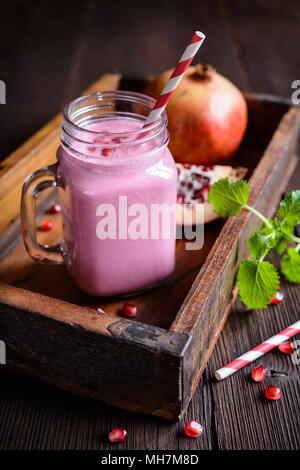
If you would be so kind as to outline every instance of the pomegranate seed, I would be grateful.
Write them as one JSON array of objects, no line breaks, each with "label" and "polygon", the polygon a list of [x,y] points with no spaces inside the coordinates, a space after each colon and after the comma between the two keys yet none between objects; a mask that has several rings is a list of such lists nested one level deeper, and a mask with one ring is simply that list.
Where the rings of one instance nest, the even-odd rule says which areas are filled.
[{"label": "pomegranate seed", "polygon": [[205,202],[203,196],[202,198],[202,194],[198,199],[198,202],[202,204]]},{"label": "pomegranate seed", "polygon": [[206,172],[214,169],[214,167],[212,166],[203,166],[202,169],[202,171]]},{"label": "pomegranate seed", "polygon": [[179,204],[183,204],[184,202],[184,196],[182,195],[178,195],[177,197],[177,201]]},{"label": "pomegranate seed", "polygon": [[202,189],[202,198],[203,196],[205,203],[208,200],[209,188],[210,187],[206,186]]},{"label": "pomegranate seed", "polygon": [[259,382],[263,381],[266,377],[266,374],[267,372],[265,367],[261,365],[259,365],[252,370],[251,374],[252,378],[255,382]]},{"label": "pomegranate seed", "polygon": [[203,433],[203,426],[199,423],[193,420],[190,420],[185,426],[185,432],[187,436],[194,438],[196,438],[202,435]]},{"label": "pomegranate seed", "polygon": [[99,313],[105,313],[103,309],[99,306],[93,306],[91,307],[94,311],[95,310]]},{"label": "pomegranate seed", "polygon": [[109,441],[115,443],[123,442],[127,439],[128,435],[126,428],[122,427],[115,427],[109,434]]},{"label": "pomegranate seed", "polygon": [[113,151],[113,149],[106,148],[108,149],[103,149],[102,151],[102,155],[105,156],[109,156]]},{"label": "pomegranate seed", "polygon": [[44,220],[42,223],[41,228],[43,231],[49,231],[53,228],[53,224],[52,222],[48,220]]},{"label": "pomegranate seed", "polygon": [[116,143],[120,143],[121,141],[120,137],[115,137],[111,140]]},{"label": "pomegranate seed", "polygon": [[202,198],[203,197],[202,194],[202,189],[198,189],[194,190],[192,197],[194,199]]},{"label": "pomegranate seed", "polygon": [[185,162],[182,166],[187,169],[190,169],[191,165],[190,167],[190,164],[186,163]]},{"label": "pomegranate seed", "polygon": [[[95,152],[96,148],[97,147],[88,147],[88,150],[91,152]],[[102,141],[98,138],[94,138],[93,141],[93,143],[99,143]]]},{"label": "pomegranate seed", "polygon": [[137,313],[137,307],[134,305],[129,303],[125,303],[122,308],[122,314],[128,317],[135,317]]},{"label": "pomegranate seed", "polygon": [[291,354],[294,350],[293,346],[291,341],[286,341],[278,346],[278,348],[282,353],[287,354]]},{"label": "pomegranate seed", "polygon": [[265,390],[265,395],[268,399],[273,400],[277,400],[279,399],[281,395],[281,389],[275,386],[267,386]]},{"label": "pomegranate seed", "polygon": [[48,213],[50,214],[54,214],[61,213],[61,206],[58,204],[53,205],[49,210]]},{"label": "pomegranate seed", "polygon": [[279,291],[278,291],[271,300],[270,302],[273,304],[280,304],[284,297],[284,295]]}]

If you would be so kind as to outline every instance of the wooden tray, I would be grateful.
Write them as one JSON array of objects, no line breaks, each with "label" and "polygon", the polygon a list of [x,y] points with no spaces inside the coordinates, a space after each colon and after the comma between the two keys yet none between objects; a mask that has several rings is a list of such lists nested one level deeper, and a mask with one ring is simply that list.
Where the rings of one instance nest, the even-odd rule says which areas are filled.
[{"label": "wooden tray", "polygon": [[[119,313],[123,300],[95,298],[81,292],[74,284],[63,266],[37,265],[26,253],[20,234],[19,208],[22,183],[27,175],[34,170],[55,161],[55,151],[59,144],[61,115],[58,115],[4,161],[0,173],[0,281],[0,339],[5,341],[7,349],[7,364],[2,366],[18,373],[29,375],[73,392],[87,395],[136,412],[156,415],[172,420],[183,415],[225,322],[236,293],[234,288],[237,263],[247,255],[247,237],[260,226],[258,220],[247,212],[238,217],[232,217],[226,222],[219,220],[205,226],[205,246],[198,252],[184,250],[184,241],[177,242],[177,263],[174,275],[162,286],[132,299],[140,311],[135,320],[123,319]],[[249,110],[249,126],[242,145],[232,162],[236,166],[241,165],[249,168],[248,176],[251,189],[250,203],[269,217],[274,212],[296,163],[295,151],[299,133],[300,110],[289,106],[288,102],[271,96],[247,95]],[[120,83],[119,75],[105,75],[87,91],[138,87],[133,81]],[[60,215],[53,215],[54,229],[48,233],[40,233],[41,243],[52,243],[61,235]],[[39,207],[40,215],[53,203],[53,193],[41,200]],[[96,306],[101,306],[105,313],[97,313]]]}]

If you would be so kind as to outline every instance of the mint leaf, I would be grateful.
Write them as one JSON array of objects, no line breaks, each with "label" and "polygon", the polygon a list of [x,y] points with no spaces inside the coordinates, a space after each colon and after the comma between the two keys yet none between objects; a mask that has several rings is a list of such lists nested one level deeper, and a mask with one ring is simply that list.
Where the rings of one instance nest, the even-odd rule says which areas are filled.
[{"label": "mint leaf", "polygon": [[247,305],[249,309],[265,308],[270,303],[270,299],[276,294],[279,286],[279,276],[275,267],[270,263],[265,261],[261,262],[247,259],[240,263],[238,273],[238,278],[237,280],[241,301]]},{"label": "mint leaf", "polygon": [[300,221],[300,190],[296,190],[298,191],[293,191],[289,193],[289,194],[285,199],[281,201],[279,208],[277,212],[277,216],[284,220],[291,225],[297,225]]},{"label": "mint leaf", "polygon": [[248,247],[250,251],[252,257],[258,259],[267,254],[272,247],[273,245],[271,238],[268,238],[264,235],[259,232],[255,232],[250,238],[248,241]]},{"label": "mint leaf", "polygon": [[269,221],[272,228],[265,224],[264,225],[261,230],[260,233],[264,235],[269,235],[273,232],[272,242],[273,246],[279,254],[282,254],[285,250],[288,242],[292,240],[293,230],[294,232],[294,226],[289,224],[285,221],[282,221],[277,218]]},{"label": "mint leaf", "polygon": [[227,177],[219,180],[211,186],[209,193],[208,201],[213,204],[214,209],[216,213],[220,216],[225,218],[233,215],[237,215],[246,203],[247,203],[249,194],[249,189],[248,185],[246,181],[242,180],[235,181]]},{"label": "mint leaf", "polygon": [[283,273],[289,281],[296,283],[300,283],[300,253],[296,251],[294,247],[289,247],[288,249],[288,253],[284,255],[281,261],[281,269]]},{"label": "mint leaf", "polygon": [[274,247],[276,250],[278,254],[283,254],[283,253],[286,249],[288,241],[285,235],[283,235],[279,233],[277,233],[275,239],[275,243]]},{"label": "mint leaf", "polygon": [[281,226],[280,227],[276,229],[275,236],[275,242],[274,246],[276,250],[279,254],[282,254],[285,250],[288,242],[292,240],[292,236],[294,228],[294,227],[284,222],[283,222]]}]

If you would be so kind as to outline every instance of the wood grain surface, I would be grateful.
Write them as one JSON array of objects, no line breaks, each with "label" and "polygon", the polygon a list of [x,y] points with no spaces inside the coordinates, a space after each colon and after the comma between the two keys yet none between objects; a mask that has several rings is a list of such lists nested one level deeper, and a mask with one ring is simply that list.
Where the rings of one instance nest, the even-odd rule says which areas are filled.
[{"label": "wood grain surface", "polygon": [[[222,73],[226,75],[245,91],[257,91],[290,97],[292,80],[299,79],[300,57],[294,50],[299,36],[300,10],[298,0],[266,2],[262,0],[245,1],[229,0],[193,2],[187,11],[185,2],[174,1],[171,10],[167,1],[159,1],[156,9],[153,2],[141,6],[140,2],[124,2],[117,9],[92,0],[86,2],[75,0],[71,8],[65,3],[56,0],[41,2],[38,9],[36,3],[13,0],[2,6],[4,21],[0,31],[1,63],[1,78],[7,83],[7,105],[0,107],[1,132],[0,151],[3,158],[36,131],[67,102],[107,70],[142,76],[157,73],[176,64],[179,53],[194,29],[201,29],[207,34],[207,46],[201,50],[201,60],[212,63]],[[268,310],[248,311],[238,302],[234,305],[224,329],[194,395],[184,422],[169,425],[156,418],[138,416],[89,399],[66,393],[29,379],[22,379],[1,371],[0,404],[0,449],[115,449],[107,440],[107,433],[116,425],[128,426],[129,437],[126,443],[119,445],[120,449],[299,449],[299,366],[293,365],[291,359],[275,350],[264,357],[261,362],[284,375],[267,379],[268,383],[279,383],[282,389],[282,398],[277,402],[267,402],[263,395],[264,384],[253,384],[249,378],[250,367],[245,368],[222,383],[216,383],[213,378],[214,370],[299,318],[299,287],[281,280],[285,298],[279,306],[271,306]],[[196,440],[187,439],[183,432],[184,423],[191,418],[199,420],[205,429],[204,437]],[[289,187],[300,188],[300,168],[297,167]],[[141,40],[137,47],[136,36]]]},{"label": "wood grain surface", "polygon": [[[138,308],[137,318],[128,322],[120,317],[123,299],[98,299],[81,292],[72,281],[64,266],[37,265],[29,256],[19,233],[15,232],[18,216],[16,204],[8,205],[8,195],[20,193],[23,175],[37,169],[41,162],[52,163],[59,131],[53,119],[38,135],[43,134],[44,138],[36,143],[34,138],[23,145],[28,151],[0,177],[0,187],[3,179],[7,187],[5,193],[0,196],[0,205],[6,208],[6,218],[14,220],[13,233],[6,229],[1,234],[3,254],[0,250],[0,294],[0,331],[2,339],[6,343],[7,361],[6,369],[35,377],[69,391],[76,392],[128,410],[162,417],[171,420],[183,417],[226,320],[237,293],[232,294],[236,276],[237,263],[248,254],[247,241],[252,231],[260,226],[259,220],[248,212],[227,221],[216,221],[205,226],[204,246],[201,250],[193,251],[185,250],[185,240],[178,240],[176,247],[176,267],[174,273],[160,286],[130,299]],[[249,118],[246,134],[233,162],[249,179],[251,205],[271,217],[297,163],[295,143],[299,135],[300,111],[269,95],[247,94],[247,101]],[[51,217],[54,227],[49,234],[38,230],[38,240],[44,245],[58,243],[62,237],[61,217],[56,214]],[[118,84],[118,75],[106,74],[89,89],[114,89]],[[50,218],[48,209],[54,200],[45,205],[52,191],[42,200],[41,217]],[[127,80],[127,86],[135,91],[140,91],[137,80]],[[105,311],[101,314],[94,309],[95,303]],[[249,164],[249,169],[240,167],[242,163]],[[13,155],[7,158],[4,163],[14,159]]]}]

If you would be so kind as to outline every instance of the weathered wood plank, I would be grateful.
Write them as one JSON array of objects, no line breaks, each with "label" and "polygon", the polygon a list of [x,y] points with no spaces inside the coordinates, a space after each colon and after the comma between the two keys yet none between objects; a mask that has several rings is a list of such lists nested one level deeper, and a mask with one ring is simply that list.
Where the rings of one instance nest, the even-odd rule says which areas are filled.
[{"label": "weathered wood plank", "polygon": [[[259,220],[246,211],[238,217],[232,217],[227,221],[207,259],[199,273],[171,327],[175,331],[189,333],[193,335],[192,360],[192,376],[185,381],[186,386],[192,391],[187,393],[188,396],[194,391],[209,356],[208,352],[214,345],[229,311],[224,311],[223,305],[229,304],[232,290],[234,286],[237,263],[248,254],[247,241],[251,233],[260,227]],[[291,109],[283,118],[270,143],[262,159],[250,179],[250,192],[249,203],[267,216],[271,216],[274,212],[296,164],[294,153],[299,133],[300,117],[299,110]],[[292,130],[292,138],[287,138],[288,129]],[[210,331],[208,335],[203,335],[203,331]]]},{"label": "weathered wood plank", "polygon": [[[120,320],[115,325],[111,325],[111,318],[103,314],[98,314],[81,307],[74,308],[69,304],[32,293],[27,293],[21,289],[10,286],[1,286],[0,313],[0,333],[6,344],[7,368],[19,373],[39,378],[43,381],[74,392],[92,397],[140,413],[145,413],[161,416],[167,419],[174,419],[180,414],[182,397],[181,373],[182,369],[182,356],[190,339],[187,335],[183,335],[136,323],[133,328],[137,334],[129,334],[132,328],[126,319],[124,329]],[[111,328],[106,328],[108,319]]]},{"label": "weathered wood plank", "polygon": [[[210,360],[208,368],[209,377],[213,387],[213,396],[216,404],[215,417],[219,449],[273,449],[284,450],[291,449],[295,450],[300,448],[299,435],[299,365],[294,365],[290,357],[281,353],[276,349],[250,365],[245,367],[232,376],[222,382],[214,381],[214,371],[299,319],[299,308],[300,298],[299,287],[282,281],[281,288],[285,296],[283,302],[276,306],[271,306],[264,310],[249,311],[238,301],[234,307],[231,313]],[[253,367],[262,363],[264,366],[284,374],[280,377],[268,377],[263,383],[254,383],[250,377],[250,373]],[[273,384],[279,386],[282,391],[282,398],[277,402],[272,402],[266,399],[264,395],[265,386]],[[277,255],[272,254],[270,260],[278,265],[279,259]]]},{"label": "weathered wood plank", "polygon": [[[108,372],[106,379],[107,389],[102,388],[101,399],[127,408],[173,418],[184,412],[201,375],[229,312],[230,298],[234,283],[237,261],[245,254],[245,243],[249,230],[253,230],[252,218],[246,215],[234,218],[226,223],[208,258],[172,326],[173,332],[193,334],[191,345],[185,357],[179,354],[175,381],[179,387],[177,398],[171,397],[170,391],[161,386],[159,402],[165,392],[165,403],[161,406],[156,408],[146,404],[142,409],[143,397],[137,399],[133,393],[129,400],[122,401],[122,391],[120,400],[108,393],[113,380],[110,367],[102,370],[103,376]],[[63,282],[66,275],[65,268],[59,267],[61,281],[49,282],[55,271],[49,266],[43,268],[43,276],[24,251],[24,247],[20,244],[2,260],[1,265],[4,281],[9,275],[12,282],[21,284],[30,291],[19,291],[7,285],[0,286],[0,294],[3,299],[2,308],[5,314],[5,303],[10,308],[20,308],[20,318],[15,310],[14,324],[9,327],[19,335],[20,319],[29,302],[32,306],[31,311],[37,313],[39,322],[42,322],[43,312],[59,310],[58,317],[46,315],[44,321],[60,321],[59,328],[65,328],[65,309],[73,309],[70,305],[33,293],[31,289],[39,291],[43,284],[51,288],[56,299],[58,291],[64,300],[71,294],[71,301],[76,303],[89,305],[88,295],[82,295],[72,282],[66,284]],[[256,189],[252,194],[252,202],[261,208],[268,202],[268,211],[274,210],[277,199],[271,196],[280,188],[284,189],[294,165],[293,154],[299,129],[300,112],[292,108],[283,118],[259,166],[255,167],[269,135],[271,135],[280,116],[280,112],[269,121],[262,140],[256,143],[253,164],[250,172],[255,168],[249,184]],[[176,291],[182,293],[179,299],[169,297],[170,313],[176,314],[174,299],[182,302],[182,294],[189,289],[190,283],[196,275],[200,260],[193,252],[186,252],[182,241],[177,245],[177,265],[180,269],[168,282]],[[24,353],[12,362],[30,369],[35,376],[72,390],[100,397],[100,393],[95,392],[87,380],[80,383],[74,382],[74,374],[62,380],[58,370],[54,368],[57,374],[48,373],[42,364],[31,362],[31,355],[27,365]],[[166,308],[165,297],[166,285],[155,291],[155,296],[149,293],[147,298],[136,299],[139,310],[139,320],[151,323],[165,318]],[[94,325],[81,307],[76,307],[84,319],[82,329],[107,335],[107,329],[115,334],[113,322],[118,319],[119,303],[110,301],[102,304],[106,312],[99,322],[103,332],[94,329]],[[259,108],[268,116],[272,109],[271,102],[267,107],[263,101],[259,103],[255,97],[249,97],[250,111],[250,121],[247,135],[241,153],[241,157],[248,155],[246,142],[251,142],[251,134],[254,124],[252,107]],[[218,224],[210,224],[213,231],[205,250],[200,251],[200,259],[204,260],[218,234]],[[120,337],[135,345],[134,337],[128,337],[130,325],[129,330],[125,329]],[[153,335],[154,328],[145,325],[145,337]],[[61,233],[57,223],[49,238],[55,237]],[[163,355],[161,369],[169,368]],[[146,340],[144,347],[151,350],[151,346]],[[110,362],[107,356],[105,364],[114,362],[113,355]],[[58,288],[57,283],[64,283],[64,289]],[[47,237],[49,243],[48,234],[41,233],[39,237]],[[183,293],[179,285],[186,285]],[[20,253],[15,264],[16,251]],[[17,268],[21,261],[22,267],[21,271]],[[140,377],[136,376],[136,388]],[[71,351],[66,360],[71,360]],[[61,309],[66,306],[62,317]],[[98,341],[105,341],[100,335]],[[5,340],[9,330],[5,330]],[[53,277],[57,277],[58,269]],[[206,229],[206,236],[210,233]],[[281,107],[276,105],[275,110]]]},{"label": "weathered wood plank", "polygon": [[[215,395],[212,403],[210,394],[211,378],[202,379],[190,407],[186,419],[197,418],[206,426],[203,439],[193,440],[184,438],[181,425],[165,425],[150,417],[143,418],[83,397],[67,394],[52,387],[11,376],[1,371],[0,406],[0,447],[10,449],[109,449],[114,447],[107,442],[107,434],[114,425],[123,424],[129,428],[128,442],[119,445],[117,449],[158,448],[217,448],[214,429],[214,413],[220,409],[225,412],[224,427],[221,415],[217,431],[222,434],[221,445],[226,446],[226,437],[221,433],[228,432],[227,440],[230,448],[236,443],[235,434],[241,440],[248,430],[255,430],[257,415],[251,413],[242,421],[237,417],[234,430],[229,414],[244,414],[241,408],[232,408],[225,388]],[[178,59],[177,53],[193,25],[199,29],[199,18],[205,21],[205,33],[209,29],[209,39],[213,36],[214,45],[205,56],[202,50],[201,60],[212,62],[219,70],[238,83],[238,60],[229,60],[230,42],[224,32],[227,26],[216,20],[216,13],[219,3],[209,0],[210,7],[203,10],[204,1],[192,4],[198,9],[188,14],[181,1],[174,1],[167,30],[177,32],[168,52],[165,45],[162,54],[160,45],[165,44],[165,22],[157,29],[157,18],[162,8],[152,8],[146,11],[140,3],[136,9],[148,22],[143,25],[149,53],[145,62],[143,53],[145,49],[143,45],[138,53],[128,45],[131,40],[124,41],[124,48],[119,49],[120,37],[112,49],[107,46],[107,37],[111,38],[117,30],[122,38],[130,38],[127,26],[135,15],[134,7],[107,14],[109,6],[101,5],[101,18],[109,18],[98,28],[98,16],[93,27],[97,33],[84,49],[82,65],[78,79],[74,82],[77,93],[98,75],[106,70],[107,63],[131,75],[136,74],[140,63],[147,66],[150,74],[166,69],[166,52],[169,58],[169,67]],[[299,68],[295,53],[292,62],[290,51],[294,51],[300,22],[295,19],[298,2],[290,0],[289,4],[276,2],[262,2],[266,10],[276,4],[276,8],[264,15],[254,11],[252,5],[256,2],[235,2],[242,13],[235,19],[242,33],[246,28],[249,41],[247,48],[247,61],[254,78],[256,90],[278,93],[289,97],[290,84]],[[41,37],[45,40],[53,21],[53,11],[60,15],[62,27],[55,28],[56,43],[51,35],[54,54],[45,54],[52,90],[60,69],[69,70],[70,47],[61,47],[62,42],[60,32],[66,32],[66,23],[73,24],[74,30],[62,39],[65,46],[67,37],[75,45],[74,32],[78,31],[88,37],[94,34],[87,24],[83,32],[81,22],[70,17],[70,8],[62,8],[61,1],[41,2],[37,11],[44,19],[40,28],[28,27],[28,1],[9,2],[2,5],[3,21],[0,33],[1,46],[5,48],[1,60],[1,77],[11,84],[8,72],[13,68],[16,79],[15,84],[19,89],[20,79],[26,69],[32,76],[32,68],[39,79],[44,76],[40,54],[27,67],[27,59]],[[1,155],[4,155],[32,133],[28,126],[24,127],[24,116],[30,106],[30,126],[38,127],[55,113],[50,108],[48,82],[47,91],[39,85],[28,95],[28,107],[0,107],[1,130]],[[281,429],[285,434],[282,448],[292,448],[291,432],[286,428],[297,430],[300,425],[293,420],[300,410],[289,405],[294,401],[286,394],[287,406],[280,407],[280,418],[284,425]],[[225,360],[234,358],[234,346],[240,332],[230,317],[224,331],[224,337],[228,338],[226,345],[220,344],[218,368]],[[276,418],[262,407],[259,412],[264,416],[264,429],[259,426],[252,441],[254,448],[274,448],[274,442],[264,440]],[[252,335],[267,319],[272,320],[264,310],[258,318],[254,315],[253,328],[245,334]],[[288,313],[290,305],[300,305],[299,291],[286,298]],[[82,18],[83,2],[74,0],[72,4],[72,15],[76,7]],[[24,29],[28,38],[24,47],[25,53],[19,53],[21,40],[24,36]],[[232,384],[234,401],[241,388]],[[131,59],[128,65],[119,61],[128,57],[129,49]],[[22,88],[22,96],[31,83],[27,80]],[[244,380],[243,386],[246,391],[253,384]],[[257,39],[253,33],[258,27],[262,33]],[[139,31],[140,23],[135,22],[132,31]],[[10,84],[10,97],[17,96]],[[173,28],[181,17],[181,28]],[[41,13],[52,4],[47,16]],[[273,45],[285,37],[279,48]],[[263,54],[257,67],[257,54]],[[48,104],[41,109],[41,99]],[[155,24],[155,43],[153,43],[153,30]],[[62,96],[57,86],[57,97]],[[295,187],[300,188],[300,178]],[[299,391],[293,390],[295,398]],[[276,32],[275,42],[271,37]],[[137,39],[133,32],[133,43]],[[224,48],[224,37],[228,43]],[[212,357],[219,348],[218,343]],[[265,55],[266,40],[268,51]]]}]

